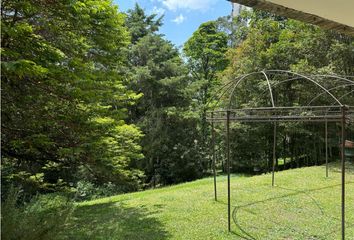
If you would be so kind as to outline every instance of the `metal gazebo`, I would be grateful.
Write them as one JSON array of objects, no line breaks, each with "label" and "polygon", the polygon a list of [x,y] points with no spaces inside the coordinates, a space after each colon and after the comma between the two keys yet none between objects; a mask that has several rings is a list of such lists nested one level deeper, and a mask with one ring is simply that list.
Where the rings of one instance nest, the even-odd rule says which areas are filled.
[{"label": "metal gazebo", "polygon": [[[354,90],[354,77],[350,76],[320,75],[301,74],[282,70],[265,70],[242,75],[222,86],[217,92],[213,98],[215,100],[211,104],[211,111],[207,112],[207,119],[211,124],[212,132],[211,140],[213,155],[214,194],[217,201],[216,176],[215,131],[214,123],[226,123],[226,153],[226,157],[228,213],[228,230],[231,231],[230,174],[230,122],[251,123],[273,123],[273,131],[272,186],[274,186],[275,182],[276,148],[277,124],[281,122],[308,122],[321,123],[325,124],[325,141],[326,177],[328,177],[328,123],[338,123],[341,127],[341,142],[340,146],[341,150],[341,231],[342,239],[345,240],[345,158],[344,154],[346,134],[346,127],[350,122],[354,115],[353,107],[350,106],[353,100]],[[285,104],[281,99],[277,99],[277,92],[283,84],[292,84],[298,86],[304,85],[314,91],[313,94],[302,99],[297,99],[296,103],[289,104]],[[237,102],[238,94],[242,94],[242,83],[247,83],[251,86],[255,86],[256,94],[262,96],[266,94],[270,97],[262,98],[264,106],[255,106],[251,100],[246,103],[241,103]],[[221,108],[216,110],[216,106]],[[301,89],[301,87],[293,91]]]}]

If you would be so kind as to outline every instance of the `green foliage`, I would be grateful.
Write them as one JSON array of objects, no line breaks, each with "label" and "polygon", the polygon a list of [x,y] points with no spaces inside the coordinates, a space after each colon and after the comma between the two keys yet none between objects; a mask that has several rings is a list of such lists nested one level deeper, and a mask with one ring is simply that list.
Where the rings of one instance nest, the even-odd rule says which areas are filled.
[{"label": "green foliage", "polygon": [[185,44],[183,50],[184,53],[187,58],[188,64],[189,72],[192,77],[194,94],[193,97],[197,103],[197,109],[196,109],[200,116],[200,123],[201,141],[204,146],[202,144],[202,153],[205,157],[207,153],[207,148],[206,144],[208,131],[207,132],[206,113],[207,105],[208,101],[212,100],[212,90],[221,83],[217,75],[219,73],[226,68],[228,61],[225,54],[227,50],[227,35],[218,29],[217,21],[210,21],[200,25],[198,29],[194,32],[192,36]]},{"label": "green foliage", "polygon": [[155,20],[158,14],[146,15],[144,11],[138,4],[139,3],[135,3],[134,9],[129,9],[127,12],[127,18],[126,25],[130,31],[132,44],[133,43],[134,44],[141,38],[149,34],[157,32],[162,24],[162,22],[163,16],[161,16],[157,19]]},{"label": "green foliage", "polygon": [[114,195],[124,193],[126,190],[124,186],[122,187],[116,185],[110,182],[99,185],[96,185],[91,182],[87,181],[78,181],[76,188],[75,194],[75,198],[80,201],[85,200],[90,200],[105,197]]},{"label": "green foliage", "polygon": [[70,218],[74,208],[72,202],[65,198],[59,195],[40,195],[36,196],[28,203],[19,203],[19,192],[15,191],[12,188],[9,192],[5,200],[1,202],[1,238],[5,240],[36,240],[59,239],[58,237],[65,229],[66,224]]},{"label": "green foliage", "polygon": [[247,29],[247,33],[243,41],[238,44],[235,48],[230,50],[229,55],[230,64],[227,69],[235,74],[246,73],[266,69],[280,69],[285,70],[296,69],[297,65],[302,64],[306,61],[307,69],[297,69],[303,71],[311,69],[318,72],[323,68],[329,68],[332,73],[347,75],[351,75],[353,68],[353,56],[352,51],[353,45],[353,40],[351,37],[325,31],[313,25],[307,24],[297,21],[265,14],[262,12],[246,12],[239,17],[243,19],[236,23],[235,27],[240,34],[244,35],[244,21],[249,21],[250,23]]},{"label": "green foliage", "polygon": [[98,1],[30,1],[3,1],[2,6],[2,36],[1,41],[2,49],[2,136],[3,184],[15,183],[24,187],[26,192],[61,190],[69,185],[74,185],[79,177],[78,170],[82,168],[90,169],[93,182],[100,183],[110,181],[116,184],[129,184],[131,189],[137,189],[141,172],[131,168],[130,163],[143,158],[138,143],[142,135],[136,126],[125,123],[128,108],[140,97],[128,88],[123,67],[126,58],[125,49],[129,42],[129,34],[124,24],[124,16],[110,0]]},{"label": "green foliage", "polygon": [[[171,43],[152,31],[142,31],[137,35],[134,28],[130,28],[135,39],[129,49],[129,58],[131,77],[130,89],[142,95],[138,103],[130,108],[130,119],[141,128],[145,135],[142,140],[143,151],[145,158],[138,165],[147,174],[146,183],[154,186],[191,180],[201,176],[202,170],[200,164],[199,146],[193,142],[200,137],[197,128],[197,118],[191,114],[192,97],[188,90],[191,79],[188,75],[187,69],[179,55],[178,51]],[[128,11],[126,26],[141,26],[137,29],[155,29],[160,23],[161,19],[153,21],[154,15],[147,16],[137,4],[133,10]]]},{"label": "green foliage", "polygon": [[[308,74],[353,75],[354,71],[353,38],[335,33],[322,30],[315,26],[257,11],[244,11],[233,23],[233,30],[235,34],[242,37],[242,41],[237,42],[234,47],[227,52],[230,63],[222,75],[224,83],[231,81],[241,75],[257,71],[279,69]],[[246,171],[245,167],[250,169],[261,168],[265,171],[271,166],[272,156],[272,126],[264,124],[244,124],[240,125],[234,124],[232,128],[232,155],[234,171]],[[289,158],[293,160],[297,158],[304,158],[304,154],[312,159],[309,164],[318,164],[322,159],[324,150],[323,126],[308,124],[295,124],[285,123],[278,126],[277,151],[277,158]],[[303,81],[291,81],[274,86],[278,82],[285,79],[279,78],[270,79],[274,85],[273,93],[277,106],[297,106],[306,105],[318,92],[310,84]],[[231,107],[237,108],[244,107],[271,107],[270,98],[265,95],[266,83],[261,81],[258,75],[253,75],[239,85],[231,101]],[[329,98],[321,97],[311,104],[326,105],[333,104]],[[332,125],[329,136],[334,141],[338,141],[337,130]],[[229,97],[222,99],[220,106],[228,106]],[[354,101],[351,94],[342,100],[349,103]],[[334,150],[338,147],[333,143],[330,148]],[[326,86],[333,86],[326,82],[319,82]],[[245,26],[245,22],[250,23]]]},{"label": "green foliage", "polygon": [[[281,69],[309,73],[322,73],[354,75],[353,38],[322,30],[314,26],[259,11],[245,11],[235,18],[226,17],[201,24],[184,46],[182,55],[175,46],[158,33],[164,16],[149,15],[137,4],[125,14],[121,13],[111,0],[19,1],[3,1],[1,11],[2,99],[2,183],[5,188],[12,184],[22,187],[26,193],[65,191],[77,191],[83,200],[103,195],[138,190],[144,187],[175,183],[195,179],[208,173],[211,160],[209,144],[210,130],[205,116],[210,102],[215,103],[214,92],[221,84],[242,74],[265,69]],[[256,167],[265,171],[270,167],[272,126],[260,126],[233,124],[231,128],[232,134],[231,145],[234,171],[249,171]],[[321,154],[322,128],[305,125],[280,124],[278,141],[279,159],[292,159],[303,154],[295,151],[310,151],[317,146],[316,160]],[[255,77],[242,84],[232,103],[234,107],[245,106],[266,106],[269,102],[262,94],[265,84]],[[302,100],[313,96],[308,84],[290,83],[277,87],[276,100],[283,105],[299,105]],[[223,128],[216,125],[218,160],[223,158]],[[222,100],[219,106],[225,106],[227,102]],[[349,95],[345,98],[354,101],[353,97]],[[336,135],[334,126],[330,134]],[[328,102],[321,97],[320,103]]]},{"label": "green foliage", "polygon": [[227,15],[228,16],[219,17],[216,21],[217,27],[219,31],[224,32],[227,36],[228,43],[228,47],[229,47],[233,48],[237,46],[243,41],[244,41],[247,35],[249,22],[251,18],[252,14],[252,12],[248,11],[242,11],[239,15],[235,16]]},{"label": "green foliage", "polygon": [[[202,89],[204,89],[203,95],[207,95],[209,89],[212,85],[213,81],[216,81],[216,74],[221,71],[224,70],[227,65],[228,61],[225,57],[225,53],[227,49],[227,37],[225,33],[218,31],[216,22],[211,21],[202,24],[193,34],[191,38],[186,42],[183,49],[184,53],[188,59],[189,68],[192,74],[196,81],[202,81],[206,82],[202,85]],[[202,99],[208,97],[206,96],[202,96]],[[202,100],[202,102],[205,103],[206,99]]]}]

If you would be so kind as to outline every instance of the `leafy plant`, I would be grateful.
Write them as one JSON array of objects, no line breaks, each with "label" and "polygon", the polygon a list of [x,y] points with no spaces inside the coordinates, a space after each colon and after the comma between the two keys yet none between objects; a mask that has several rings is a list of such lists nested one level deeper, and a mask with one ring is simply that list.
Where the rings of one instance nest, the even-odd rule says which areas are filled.
[{"label": "leafy plant", "polygon": [[74,209],[73,203],[68,199],[62,196],[54,194],[38,195],[34,197],[27,203],[19,198],[20,193],[13,189],[9,191],[6,199],[1,202],[1,238],[5,240],[40,240],[57,239],[58,235],[65,229],[65,225],[69,219]]}]

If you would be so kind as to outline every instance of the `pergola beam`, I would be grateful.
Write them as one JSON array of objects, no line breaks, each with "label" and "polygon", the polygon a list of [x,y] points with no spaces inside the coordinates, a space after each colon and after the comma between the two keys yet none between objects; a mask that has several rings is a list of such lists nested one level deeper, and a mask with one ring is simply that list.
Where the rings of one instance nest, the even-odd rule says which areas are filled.
[{"label": "pergola beam", "polygon": [[[318,116],[316,117],[310,117],[312,118],[305,117],[301,118],[301,117],[296,118],[292,117],[292,118],[281,117],[273,118],[249,118],[239,117],[241,118],[230,117],[229,121],[242,122],[244,123],[249,122],[257,122],[261,123],[278,122],[327,122],[340,122],[342,117],[330,118],[325,119]],[[207,118],[208,121],[213,122],[224,122],[228,120],[225,118],[214,118],[213,120],[209,118]]]}]

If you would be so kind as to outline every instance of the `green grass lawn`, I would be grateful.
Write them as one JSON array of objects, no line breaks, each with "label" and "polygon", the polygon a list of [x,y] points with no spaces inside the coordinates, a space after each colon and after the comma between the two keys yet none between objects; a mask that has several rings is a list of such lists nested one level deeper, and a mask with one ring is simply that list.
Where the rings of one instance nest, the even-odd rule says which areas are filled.
[{"label": "green grass lawn", "polygon": [[[208,178],[192,182],[159,189],[127,194],[80,203],[77,208],[64,238],[69,239],[119,239],[123,240],[134,239],[202,239],[258,239],[262,240],[281,239],[313,239],[340,239],[340,216],[341,210],[340,201],[340,172],[336,165],[331,165],[330,178],[325,178],[325,166],[320,166],[289,170],[276,173],[276,186],[271,188],[271,174],[250,177],[232,176],[231,183],[232,194],[231,196],[233,217],[231,234],[227,230],[227,199],[226,176],[218,176],[218,193],[219,199],[216,203],[213,198],[213,178]],[[346,214],[347,226],[347,239],[354,240],[354,165],[347,163],[347,192],[346,196],[347,208]]]}]

